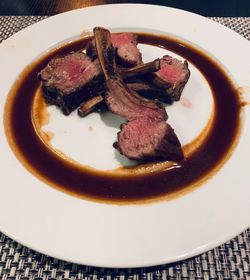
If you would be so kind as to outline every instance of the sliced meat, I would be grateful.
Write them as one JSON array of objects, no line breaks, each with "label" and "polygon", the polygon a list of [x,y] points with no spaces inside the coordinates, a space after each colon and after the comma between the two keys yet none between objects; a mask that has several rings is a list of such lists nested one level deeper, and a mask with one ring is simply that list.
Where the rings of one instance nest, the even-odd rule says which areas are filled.
[{"label": "sliced meat", "polygon": [[188,80],[190,76],[190,71],[188,68],[188,64],[186,60],[183,62],[179,60],[168,55],[166,55],[161,59],[160,66],[160,70],[153,74],[154,78],[153,79],[154,84],[159,87],[162,88],[166,89],[166,92],[170,95],[172,100],[177,101],[180,99],[182,91]]},{"label": "sliced meat", "polygon": [[160,70],[153,74],[152,75],[152,80],[155,86],[165,89],[167,94],[169,94],[172,100],[177,101],[179,100],[183,89],[188,80],[190,76],[190,71],[188,68],[188,63],[185,59],[184,63],[181,61],[177,59],[167,55],[160,60]]},{"label": "sliced meat", "polygon": [[78,107],[81,103],[92,95],[92,91],[96,86],[100,79],[101,73],[102,73],[98,61],[92,62],[87,55],[81,52],[74,52],[67,55],[52,59],[44,69],[37,75],[42,82],[43,91],[45,99],[48,104],[54,104],[60,107],[64,114],[67,115]]},{"label": "sliced meat", "polygon": [[112,112],[125,118],[129,121],[127,125],[123,125],[122,129],[118,136],[118,142],[115,146],[127,157],[139,160],[145,158],[152,159],[159,158],[171,160],[179,160],[183,159],[183,155],[180,143],[172,128],[165,122],[167,116],[164,108],[157,102],[148,100],[141,97],[129,89],[127,85],[123,82],[116,68],[114,49],[111,43],[111,36],[109,31],[100,27],[94,28],[95,41],[99,60],[105,77],[107,92],[105,96],[105,100],[109,108]]},{"label": "sliced meat", "polygon": [[117,60],[121,64],[127,66],[134,66],[138,64],[142,63],[142,57],[140,52],[138,48],[137,47],[137,38],[134,34],[130,33],[122,33],[120,34],[113,34],[112,38],[112,42],[113,46],[116,50]]},{"label": "sliced meat", "polygon": [[159,158],[176,161],[183,159],[183,154],[180,143],[173,130],[170,125],[165,122],[161,121],[155,122],[151,118],[145,117],[141,117],[128,122],[127,124],[122,126],[122,130],[118,134],[118,143],[114,145],[119,149],[120,153],[126,156],[131,159],[138,160],[143,160],[150,159]]},{"label": "sliced meat", "polygon": [[[112,44],[115,49],[116,55],[116,62],[121,65],[125,67],[129,67],[137,65],[141,63],[142,63],[142,57],[140,52],[138,48],[137,47],[137,36],[131,33],[119,33],[117,34],[112,34],[111,37]],[[86,50],[87,54],[88,55],[93,59],[97,58],[97,54],[95,44],[95,40],[93,39],[87,46]]]}]

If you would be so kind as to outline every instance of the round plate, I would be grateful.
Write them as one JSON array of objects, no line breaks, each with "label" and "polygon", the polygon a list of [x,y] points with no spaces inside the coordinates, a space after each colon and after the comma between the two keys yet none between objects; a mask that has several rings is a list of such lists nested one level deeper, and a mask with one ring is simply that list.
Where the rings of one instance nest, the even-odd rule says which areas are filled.
[{"label": "round plate", "polygon": [[[244,122],[239,142],[230,159],[217,174],[198,189],[178,198],[168,201],[160,201],[148,204],[118,205],[94,202],[73,197],[48,186],[30,174],[16,158],[9,147],[4,133],[3,120],[0,129],[0,165],[2,170],[0,190],[1,195],[0,212],[0,230],[17,241],[33,249],[51,256],[72,262],[89,265],[111,267],[132,267],[158,265],[184,259],[204,252],[228,240],[241,232],[250,225],[250,190],[248,180],[248,154],[250,134],[250,113],[247,105],[244,110]],[[250,65],[250,45],[248,41],[230,30],[201,16],[175,9],[151,5],[119,4],[80,9],[48,18],[19,32],[0,45],[1,60],[0,73],[0,110],[2,117],[5,101],[9,90],[24,68],[43,53],[66,40],[77,37],[84,31],[90,31],[95,26],[104,26],[113,30],[124,30],[145,31],[176,36],[201,48],[220,62],[227,70],[238,85],[244,87],[250,85],[249,73]]]}]

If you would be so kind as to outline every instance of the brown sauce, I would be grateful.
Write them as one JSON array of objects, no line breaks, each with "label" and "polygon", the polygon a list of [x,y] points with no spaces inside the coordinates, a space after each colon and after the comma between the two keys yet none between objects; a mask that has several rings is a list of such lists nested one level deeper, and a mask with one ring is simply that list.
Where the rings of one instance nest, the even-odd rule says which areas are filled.
[{"label": "brown sauce", "polygon": [[39,86],[37,79],[37,74],[48,62],[52,57],[85,47],[88,39],[84,38],[80,40],[61,47],[50,52],[26,68],[20,76],[19,80],[15,83],[8,97],[5,109],[4,121],[6,134],[11,147],[21,162],[36,176],[50,185],[78,196],[101,201],[122,202],[142,202],[161,198],[170,197],[177,193],[185,192],[189,189],[200,184],[215,173],[229,157],[237,143],[240,129],[240,113],[241,109],[240,100],[235,87],[223,70],[217,63],[203,52],[184,42],[171,38],[146,34],[137,34],[140,43],[158,46],[177,53],[195,65],[205,76],[212,90],[214,101],[213,121],[205,140],[200,144],[193,153],[175,168],[164,168],[150,173],[123,175],[118,172],[114,174],[88,169],[64,158],[55,153],[44,143],[35,130],[32,119],[32,105]]}]

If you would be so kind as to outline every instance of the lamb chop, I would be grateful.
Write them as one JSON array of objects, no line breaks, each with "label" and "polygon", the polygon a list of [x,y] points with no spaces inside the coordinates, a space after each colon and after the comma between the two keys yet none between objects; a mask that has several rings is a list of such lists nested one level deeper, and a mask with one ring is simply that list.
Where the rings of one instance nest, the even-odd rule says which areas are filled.
[{"label": "lamb chop", "polygon": [[128,123],[121,126],[121,130],[118,134],[118,141],[114,145],[121,153],[129,158],[138,160],[149,159],[154,159],[158,158],[177,161],[183,159],[183,154],[180,143],[172,128],[166,123],[167,115],[165,109],[159,102],[143,98],[130,89],[123,81],[117,70],[115,59],[115,50],[111,42],[111,35],[109,31],[97,26],[94,30],[95,41],[98,57],[105,79],[106,88],[105,101],[111,112],[127,119]]},{"label": "lamb chop", "polygon": [[[81,105],[81,103],[85,102],[89,99],[94,98],[104,92],[103,76],[98,59],[92,61],[84,52],[72,52],[72,53],[52,59],[45,68],[40,71],[38,78],[42,81],[43,93],[46,103],[56,105],[60,108],[66,116]],[[159,70],[160,64],[159,59],[145,64],[141,64],[132,68],[123,68],[119,69],[120,73],[125,78],[137,76],[138,77],[146,73]]]},{"label": "lamb chop", "polygon": [[185,59],[184,63],[181,61],[168,55],[165,55],[160,61],[160,70],[150,75],[152,80],[153,84],[159,88],[164,89],[165,89],[167,94],[170,96],[171,100],[175,101],[179,100],[183,89],[187,82],[190,76],[190,71],[188,68],[188,63]]},{"label": "lamb chop", "polygon": [[153,73],[145,73],[145,75],[137,76],[133,76],[127,77],[125,81],[129,84],[132,83],[138,85],[138,92],[144,96],[148,98],[156,98],[167,104],[171,103],[180,99],[183,90],[190,76],[190,71],[188,67],[188,63],[186,60],[183,62],[179,60],[168,55],[164,55],[160,60],[160,69]]},{"label": "lamb chop", "polygon": [[[158,89],[158,88],[146,83],[147,82],[136,82],[132,83],[128,83],[127,85],[129,89],[133,92],[136,92],[148,99],[152,99],[155,100],[155,97],[156,98],[166,103],[172,103],[172,101],[170,98],[163,89]],[[92,97],[86,101],[85,101],[80,105],[78,109],[78,113],[80,117],[85,117],[85,116],[99,108],[99,107],[105,103],[104,99],[103,95],[104,96],[106,91],[105,87],[102,87],[99,92],[97,96]],[[125,75],[127,74],[123,73],[121,73]]]},{"label": "lamb chop", "polygon": [[[111,34],[111,38],[112,44],[115,49],[115,54],[116,62],[120,65],[124,66],[125,67],[129,67],[137,65],[141,63],[142,63],[142,57],[140,52],[138,48],[137,47],[137,36],[131,33],[120,33],[116,34]],[[95,44],[95,40],[93,39],[88,45],[86,51],[87,49],[87,55],[88,55],[93,59],[97,58],[97,53]]]}]

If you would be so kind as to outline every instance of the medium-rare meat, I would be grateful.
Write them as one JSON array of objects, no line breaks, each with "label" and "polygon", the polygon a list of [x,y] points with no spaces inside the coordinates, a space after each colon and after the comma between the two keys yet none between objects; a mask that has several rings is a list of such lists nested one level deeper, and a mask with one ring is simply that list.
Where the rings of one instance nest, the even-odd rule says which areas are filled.
[{"label": "medium-rare meat", "polygon": [[85,100],[92,96],[92,91],[97,87],[102,73],[100,67],[98,60],[92,62],[86,54],[81,52],[72,52],[70,54],[52,59],[44,69],[40,72],[38,76],[42,83],[44,98],[48,104],[54,104],[60,107],[63,113],[67,115],[74,110]]},{"label": "medium-rare meat", "polygon": [[107,90],[105,100],[109,108],[112,112],[128,119],[128,124],[122,126],[121,131],[118,136],[118,141],[115,145],[121,152],[124,155],[130,158],[140,160],[145,158],[150,159],[160,158],[170,160],[179,160],[183,159],[183,154],[180,143],[172,128],[166,122],[167,115],[164,108],[158,102],[145,99],[141,97],[131,90],[122,80],[116,68],[114,49],[111,43],[111,36],[109,31],[100,27],[94,28],[95,42],[98,56],[105,78]]},{"label": "medium-rare meat", "polygon": [[[111,34],[111,38],[112,44],[115,49],[116,57],[116,62],[121,65],[127,67],[129,67],[137,65],[141,63],[142,63],[142,57],[140,52],[138,48],[137,47],[137,37],[135,34],[129,33],[120,33],[116,34]],[[95,41],[94,39],[88,43],[86,50],[88,56],[89,55],[93,59],[97,58],[97,54],[95,45]]]},{"label": "medium-rare meat", "polygon": [[133,66],[138,64],[142,62],[142,57],[140,52],[138,48],[137,47],[137,36],[131,33],[122,33],[120,34],[113,34],[112,39],[112,44],[116,51],[116,53],[118,64],[120,61],[120,64],[127,66]]},{"label": "medium-rare meat", "polygon": [[182,91],[188,80],[190,76],[190,71],[188,68],[188,63],[185,59],[184,63],[181,61],[168,55],[165,55],[160,61],[160,70],[155,73],[151,74],[151,79],[154,85],[160,88],[162,88],[166,90],[166,94],[168,94],[173,101],[178,101],[180,98]]},{"label": "medium-rare meat", "polygon": [[147,117],[140,117],[128,122],[127,124],[122,126],[122,130],[118,134],[118,142],[113,145],[117,147],[121,154],[125,155],[131,159],[139,159],[143,160],[160,158],[175,161],[177,161],[183,158],[183,154],[180,143],[173,130],[169,124],[163,121],[157,121],[157,122],[146,116]]}]

